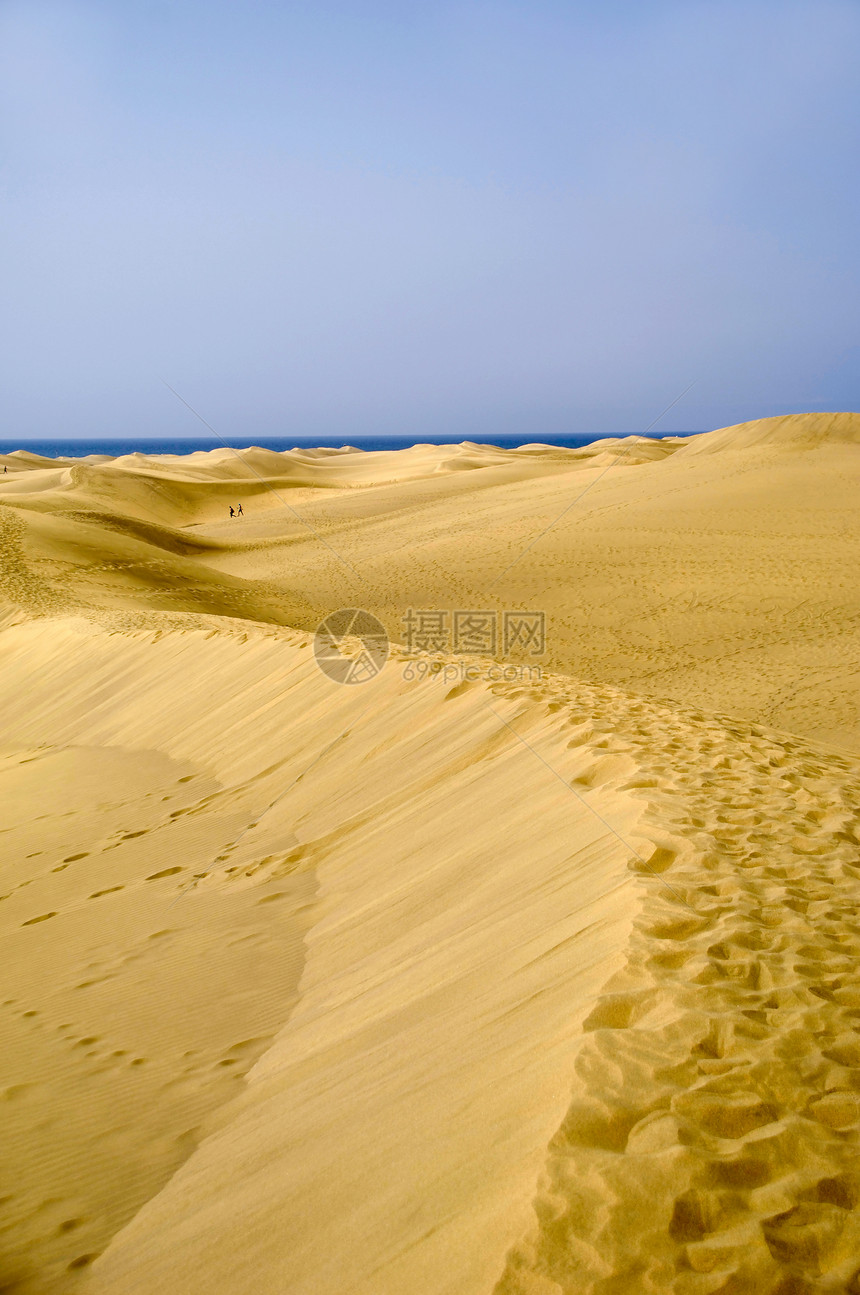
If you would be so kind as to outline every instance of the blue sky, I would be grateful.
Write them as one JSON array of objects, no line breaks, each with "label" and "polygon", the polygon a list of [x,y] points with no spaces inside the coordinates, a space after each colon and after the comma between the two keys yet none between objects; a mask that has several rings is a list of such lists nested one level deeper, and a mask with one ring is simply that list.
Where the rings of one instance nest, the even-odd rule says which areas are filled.
[{"label": "blue sky", "polygon": [[488,435],[641,430],[690,382],[696,385],[659,426],[667,431],[712,427],[776,412],[860,408],[860,148],[860,7],[855,0],[565,3],[540,0],[266,3],[1,0],[0,7],[0,220],[3,287],[0,437],[191,435],[204,431],[161,384],[171,382],[224,436]]}]

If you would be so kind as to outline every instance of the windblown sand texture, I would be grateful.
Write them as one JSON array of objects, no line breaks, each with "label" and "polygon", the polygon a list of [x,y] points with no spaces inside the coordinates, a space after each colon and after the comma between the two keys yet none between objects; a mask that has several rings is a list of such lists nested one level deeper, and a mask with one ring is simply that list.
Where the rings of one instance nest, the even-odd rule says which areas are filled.
[{"label": "windblown sand texture", "polygon": [[[817,414],[768,419],[688,439],[624,439],[578,449],[419,446],[401,453],[232,451],[55,462],[20,453],[0,458],[0,677],[2,681],[0,925],[0,1289],[20,1295],[478,1295],[575,1295],[860,1292],[860,731],[857,659],[860,414]],[[542,681],[477,680],[409,676],[401,648],[372,683],[343,688],[317,670],[310,639],[315,623],[342,605],[373,610],[400,643],[407,608],[543,608],[549,619]]]}]

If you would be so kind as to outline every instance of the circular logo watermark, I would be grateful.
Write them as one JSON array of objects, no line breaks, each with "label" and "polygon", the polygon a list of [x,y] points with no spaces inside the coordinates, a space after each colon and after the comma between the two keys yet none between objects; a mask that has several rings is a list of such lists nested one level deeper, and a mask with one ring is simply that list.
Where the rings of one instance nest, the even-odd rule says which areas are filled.
[{"label": "circular logo watermark", "polygon": [[314,639],[314,652],[317,664],[324,674],[337,683],[352,685],[367,682],[376,676],[386,663],[389,651],[389,640],[384,626],[374,615],[362,609],[346,608],[330,614],[317,628]]}]

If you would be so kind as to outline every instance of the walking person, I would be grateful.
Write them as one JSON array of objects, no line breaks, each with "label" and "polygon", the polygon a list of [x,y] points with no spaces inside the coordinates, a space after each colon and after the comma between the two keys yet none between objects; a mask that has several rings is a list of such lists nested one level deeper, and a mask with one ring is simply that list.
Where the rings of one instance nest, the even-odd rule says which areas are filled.
[{"label": "walking person", "polygon": [[234,516],[234,509],[232,505],[229,508],[230,518],[232,519]]},{"label": "walking person", "polygon": [[243,514],[243,507],[241,501],[238,506],[237,515],[238,516],[242,516]]}]

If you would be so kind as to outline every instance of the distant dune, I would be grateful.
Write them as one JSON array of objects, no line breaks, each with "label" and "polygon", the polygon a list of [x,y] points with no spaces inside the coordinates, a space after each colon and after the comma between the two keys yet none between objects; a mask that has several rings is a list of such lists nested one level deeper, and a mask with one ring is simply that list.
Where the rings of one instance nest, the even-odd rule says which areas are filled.
[{"label": "distant dune", "polygon": [[[860,690],[858,686],[860,414],[773,417],[689,438],[619,438],[582,448],[420,445],[401,452],[218,450],[190,455],[47,460],[22,452],[0,458],[0,675],[3,683],[0,1028],[0,1290],[29,1295],[610,1295],[610,1291],[792,1295],[860,1289],[860,924]],[[436,651],[437,671],[416,674],[407,649],[408,611],[545,612],[546,654]],[[338,607],[365,607],[385,623],[392,659],[370,683],[345,688],[315,665],[312,630]]]},{"label": "distant dune", "polygon": [[767,418],[723,428],[693,438],[683,451],[684,456],[728,450],[743,450],[768,447],[779,448],[790,448],[807,451],[826,446],[849,445],[860,446],[860,414],[847,412],[843,413],[815,413]]}]

